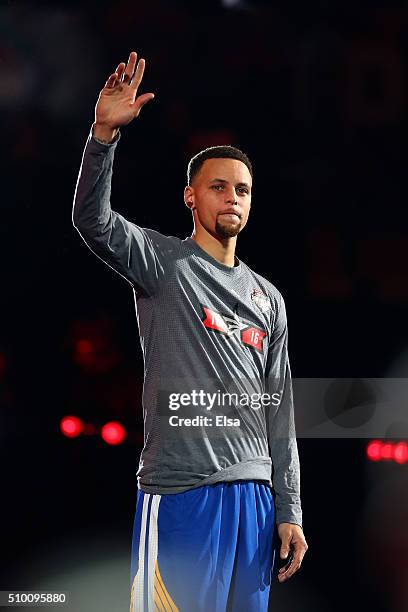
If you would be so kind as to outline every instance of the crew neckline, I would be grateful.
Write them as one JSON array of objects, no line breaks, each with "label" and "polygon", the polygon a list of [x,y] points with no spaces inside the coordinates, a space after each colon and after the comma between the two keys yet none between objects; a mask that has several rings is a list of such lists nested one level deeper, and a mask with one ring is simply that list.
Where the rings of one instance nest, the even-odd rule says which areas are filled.
[{"label": "crew neckline", "polygon": [[222,263],[217,260],[203,249],[197,242],[190,237],[186,237],[184,241],[195,253],[220,270],[230,275],[236,275],[240,274],[243,269],[243,264],[239,258],[235,254],[235,261],[238,263],[232,267]]}]

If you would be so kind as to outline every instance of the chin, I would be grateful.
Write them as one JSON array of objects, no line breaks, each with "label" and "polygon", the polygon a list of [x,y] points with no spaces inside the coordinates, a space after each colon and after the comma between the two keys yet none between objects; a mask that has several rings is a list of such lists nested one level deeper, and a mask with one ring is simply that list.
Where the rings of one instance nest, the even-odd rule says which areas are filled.
[{"label": "chin", "polygon": [[217,222],[216,225],[215,230],[217,235],[221,238],[229,238],[237,236],[240,232],[242,228],[240,223],[237,225],[224,225]]}]

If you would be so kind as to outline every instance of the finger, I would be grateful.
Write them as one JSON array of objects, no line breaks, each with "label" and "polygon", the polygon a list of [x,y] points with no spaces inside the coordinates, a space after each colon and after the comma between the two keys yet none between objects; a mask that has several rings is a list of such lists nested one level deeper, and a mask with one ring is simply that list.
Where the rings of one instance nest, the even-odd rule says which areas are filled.
[{"label": "finger", "polygon": [[108,78],[105,84],[105,88],[113,88],[115,84],[117,78],[117,74],[116,73],[112,73]]},{"label": "finger", "polygon": [[122,79],[122,76],[125,69],[125,63],[123,62],[121,62],[117,67],[115,72],[117,73],[119,81]]},{"label": "finger", "polygon": [[144,105],[154,98],[156,94],[150,93],[146,93],[148,94],[142,94],[144,95],[138,97],[136,101],[129,105],[134,107],[135,115],[136,118],[139,114]]},{"label": "finger", "polygon": [[289,540],[282,541],[282,542],[280,550],[280,558],[282,559],[286,559],[289,554],[290,550]]},{"label": "finger", "polygon": [[137,64],[137,66],[134,75],[130,84],[132,88],[132,89],[137,90],[142,80],[145,66],[145,61],[142,57]]},{"label": "finger", "polygon": [[279,574],[282,574],[288,571],[289,567],[291,566],[294,561],[294,557],[291,556],[285,565],[282,565],[279,570]]},{"label": "finger", "polygon": [[289,567],[285,569],[286,568],[281,568],[282,572],[280,571],[278,575],[278,579],[281,583],[287,580],[293,576],[296,571],[298,571],[301,566],[301,559],[296,559],[295,556]]},{"label": "finger", "polygon": [[128,62],[123,76],[123,81],[127,83],[129,83],[131,79],[135,69],[137,58],[137,53],[133,51],[132,51],[129,56]]},{"label": "finger", "polygon": [[289,579],[301,566],[306,550],[306,545],[299,543],[295,548],[294,556],[289,566],[285,566],[279,569],[278,579],[282,581]]}]

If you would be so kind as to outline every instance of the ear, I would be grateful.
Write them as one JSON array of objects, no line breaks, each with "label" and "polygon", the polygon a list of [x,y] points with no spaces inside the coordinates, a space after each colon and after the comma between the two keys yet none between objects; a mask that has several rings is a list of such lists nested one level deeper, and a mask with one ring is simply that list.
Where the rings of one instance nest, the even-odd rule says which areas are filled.
[{"label": "ear", "polygon": [[190,186],[186,186],[184,190],[184,201],[186,206],[191,210],[193,209],[194,205],[194,189]]}]

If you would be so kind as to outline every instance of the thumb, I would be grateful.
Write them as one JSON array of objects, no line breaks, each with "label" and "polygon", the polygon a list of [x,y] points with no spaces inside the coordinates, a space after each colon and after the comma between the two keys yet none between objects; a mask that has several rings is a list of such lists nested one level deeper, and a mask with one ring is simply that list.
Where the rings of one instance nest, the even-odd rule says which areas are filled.
[{"label": "thumb", "polygon": [[286,559],[289,553],[289,542],[286,540],[282,542],[282,543],[280,551],[280,555],[281,559]]},{"label": "thumb", "polygon": [[138,115],[144,105],[155,97],[156,96],[152,93],[149,93],[139,96],[136,100],[132,105],[135,109]]}]

